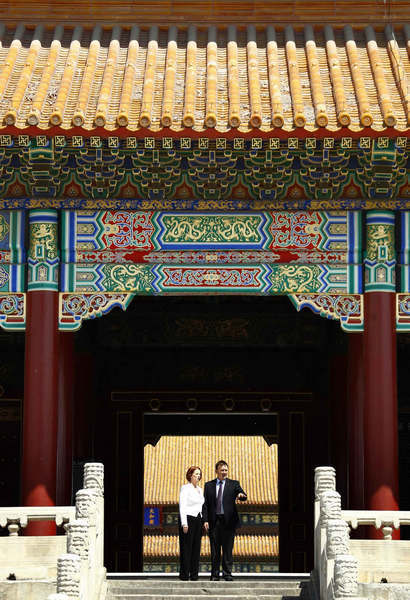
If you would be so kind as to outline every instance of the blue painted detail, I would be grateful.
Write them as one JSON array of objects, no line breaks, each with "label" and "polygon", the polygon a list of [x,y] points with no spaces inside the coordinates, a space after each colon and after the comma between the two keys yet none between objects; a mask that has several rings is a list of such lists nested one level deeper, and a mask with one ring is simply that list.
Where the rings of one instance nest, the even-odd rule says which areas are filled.
[{"label": "blue painted detail", "polygon": [[356,243],[355,245],[356,240],[355,221],[355,216],[353,212],[349,211],[348,214],[348,263],[352,263],[355,262],[355,253],[356,247],[355,249]]},{"label": "blue painted detail", "polygon": [[161,525],[160,514],[160,508],[158,507],[144,507],[144,526],[150,527],[157,527]]},{"label": "blue painted detail", "polygon": [[[0,225],[4,224],[4,230],[0,231],[0,249],[5,251],[9,250],[10,244],[10,239],[11,225],[10,221],[11,213],[12,212],[4,210],[6,211],[0,211]],[[7,233],[3,234],[6,230],[7,228]]]}]

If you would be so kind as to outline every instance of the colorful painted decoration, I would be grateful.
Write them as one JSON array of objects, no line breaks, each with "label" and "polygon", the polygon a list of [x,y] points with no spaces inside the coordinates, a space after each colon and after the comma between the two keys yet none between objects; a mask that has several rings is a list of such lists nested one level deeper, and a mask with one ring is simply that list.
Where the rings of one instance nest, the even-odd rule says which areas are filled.
[{"label": "colorful painted decoration", "polygon": [[107,294],[59,294],[59,330],[76,330],[80,328],[83,320],[90,319],[103,316],[115,307],[120,307],[125,311],[135,294],[117,294],[113,293]]},{"label": "colorful painted decoration", "polygon": [[361,219],[360,213],[349,212],[295,211],[221,213],[129,211],[63,211],[62,262],[92,263],[99,262],[167,262],[168,251],[181,258],[193,256],[188,262],[197,262],[193,258],[202,252],[202,263],[215,262],[221,253],[222,262],[228,262],[228,252],[234,252],[234,257],[240,257],[243,251],[254,251],[249,256],[255,256],[253,262],[261,262],[258,253],[264,251],[262,256],[273,259],[267,262],[322,262],[350,263],[359,262]]},{"label": "colorful painted decoration", "polygon": [[407,165],[407,137],[324,137],[289,138],[259,137],[234,139],[203,137],[196,139],[182,137],[156,138],[80,136],[12,135],[0,135],[0,209],[26,209],[48,207],[63,209],[192,211],[307,210],[410,209],[410,189]]},{"label": "colorful painted decoration", "polygon": [[326,318],[340,321],[341,328],[346,332],[363,331],[364,327],[363,295],[346,295],[310,294],[296,294],[288,296],[298,311],[306,307],[311,309],[315,313]]},{"label": "colorful painted decoration", "polygon": [[364,260],[365,274],[365,292],[378,291],[395,292],[396,288],[395,283],[395,269],[396,265],[395,242],[395,217],[394,212],[386,211],[368,211],[366,218],[366,230],[367,234],[365,258]]},{"label": "colorful painted decoration", "polygon": [[0,294],[0,327],[6,330],[24,330],[26,321],[26,294],[20,293],[15,293],[11,294]]},{"label": "colorful painted decoration", "polygon": [[40,209],[30,211],[29,218],[29,232],[30,238],[28,256],[28,291],[42,290],[58,291],[58,273],[59,261],[58,238],[58,219],[56,210],[47,210]]}]

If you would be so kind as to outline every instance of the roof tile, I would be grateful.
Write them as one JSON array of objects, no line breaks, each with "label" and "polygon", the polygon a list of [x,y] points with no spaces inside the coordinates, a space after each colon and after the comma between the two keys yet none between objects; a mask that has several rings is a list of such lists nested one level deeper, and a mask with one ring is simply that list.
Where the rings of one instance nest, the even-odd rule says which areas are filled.
[{"label": "roof tile", "polygon": [[[256,558],[271,558],[279,556],[279,538],[275,535],[239,535],[235,535],[235,543],[233,553],[234,558],[244,557],[249,559]],[[145,558],[152,558],[156,557],[167,558],[174,558],[179,557],[179,547],[178,536],[174,535],[145,535],[143,542],[143,550]],[[209,536],[203,536],[201,542],[201,557],[210,557],[210,551]]]},{"label": "roof tile", "polygon": [[155,446],[146,445],[144,451],[144,504],[149,505],[166,505],[178,503],[180,487],[186,482],[185,475],[188,468],[192,465],[199,466],[204,474],[202,484],[215,476],[214,466],[217,460],[222,459],[229,463],[229,476],[239,480],[249,499],[249,505],[278,505],[278,448],[276,444],[268,445],[262,436],[162,436]]},{"label": "roof tile", "polygon": [[370,126],[377,132],[391,126],[402,132],[408,130],[410,119],[410,97],[408,93],[410,26],[386,26],[384,33],[371,27],[315,27],[308,25],[303,29],[289,25],[284,28],[264,27],[185,27],[173,25],[167,28],[157,26],[103,29],[98,24],[92,32],[81,27],[58,26],[51,32],[42,27],[31,30],[20,24],[16,30],[0,29],[0,126],[14,125],[21,130],[32,124],[44,130],[57,125],[66,130],[79,126],[89,131],[102,126],[108,131],[123,127],[130,131],[146,128],[153,132],[168,128],[176,132],[191,128],[197,132],[215,128],[220,133],[236,127],[240,132],[259,130],[269,132],[280,129],[290,132],[302,127],[309,132],[319,129],[335,131],[346,125],[354,132]]}]

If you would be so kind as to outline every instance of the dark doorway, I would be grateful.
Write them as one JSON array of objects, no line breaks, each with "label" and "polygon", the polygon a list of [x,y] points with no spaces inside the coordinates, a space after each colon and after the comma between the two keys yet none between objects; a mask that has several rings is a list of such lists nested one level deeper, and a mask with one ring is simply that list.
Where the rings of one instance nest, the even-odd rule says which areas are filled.
[{"label": "dark doorway", "polygon": [[297,313],[286,297],[246,297],[232,296],[206,297],[136,297],[125,313],[116,310],[103,318],[83,325],[77,344],[90,349],[95,371],[95,409],[100,422],[93,437],[95,444],[88,453],[106,464],[107,524],[107,568],[112,571],[140,571],[142,567],[142,534],[143,444],[162,435],[183,432],[192,428],[205,435],[226,431],[240,435],[260,434],[280,441],[280,568],[282,572],[306,571],[311,568],[312,501],[313,469],[320,464],[329,464],[328,441],[329,357],[345,350],[346,333],[341,332],[337,323],[326,321],[308,311]]},{"label": "dark doorway", "polygon": [[[231,393],[228,398],[225,394],[195,393],[152,394],[146,393],[117,392],[112,394],[111,407],[111,443],[106,446],[114,449],[114,453],[106,457],[107,475],[107,547],[109,551],[107,562],[109,570],[121,572],[142,571],[143,507],[143,443],[155,443],[162,435],[180,433],[210,435],[223,434],[224,423],[229,430],[224,433],[246,436],[258,434],[264,436],[268,443],[278,442],[279,446],[279,511],[280,571],[285,572],[306,572],[312,566],[312,551],[313,517],[312,513],[313,481],[312,475],[315,464],[315,453],[313,449],[318,447],[318,433],[313,415],[314,397],[310,394],[285,394]],[[197,413],[185,409],[187,405],[196,407]],[[217,405],[230,409],[215,411]]]}]

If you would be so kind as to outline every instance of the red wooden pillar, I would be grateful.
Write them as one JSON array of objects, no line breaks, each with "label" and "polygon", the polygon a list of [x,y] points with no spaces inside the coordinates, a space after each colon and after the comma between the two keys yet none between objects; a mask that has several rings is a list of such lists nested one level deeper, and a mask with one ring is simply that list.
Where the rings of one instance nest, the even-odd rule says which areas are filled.
[{"label": "red wooden pillar", "polygon": [[348,443],[348,483],[349,487],[348,500],[348,505],[349,509],[356,510],[364,509],[364,462],[363,458],[364,446],[363,414],[364,394],[363,334],[359,333],[349,333],[348,338],[349,347],[348,348],[347,393]]},{"label": "red wooden pillar", "polygon": [[57,444],[57,505],[71,505],[72,479],[72,462],[73,454],[72,431],[74,389],[74,334],[70,332],[59,332],[59,346],[60,350],[59,357],[58,384],[58,421]]},{"label": "red wooden pillar", "polygon": [[[22,485],[22,503],[27,506],[46,506],[55,505],[56,496],[57,403],[59,346],[58,339],[58,262],[57,239],[57,212],[53,210],[32,210],[29,215],[30,235],[30,244],[28,262],[28,280],[24,391],[23,424]],[[40,522],[29,524],[25,532],[30,535],[51,535],[56,532],[54,523]]]},{"label": "red wooden pillar", "polygon": [[[364,480],[365,508],[376,510],[398,510],[398,433],[395,298],[394,213],[386,211],[370,211],[367,216],[367,240],[365,266],[366,283],[365,292],[364,368],[365,372],[364,428]],[[372,538],[382,538],[382,532],[371,528],[369,533]],[[400,537],[396,531],[394,537]]]}]

